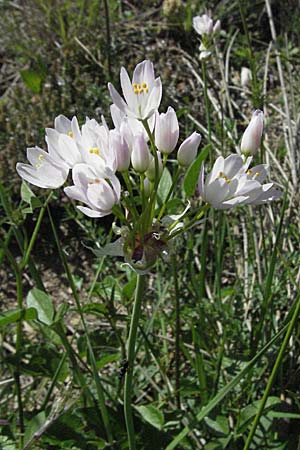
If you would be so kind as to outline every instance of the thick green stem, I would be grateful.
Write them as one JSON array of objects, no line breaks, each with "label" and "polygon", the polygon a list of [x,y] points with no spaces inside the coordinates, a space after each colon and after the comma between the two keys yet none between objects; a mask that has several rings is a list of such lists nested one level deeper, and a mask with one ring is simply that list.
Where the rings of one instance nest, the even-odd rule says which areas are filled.
[{"label": "thick green stem", "polygon": [[282,343],[274,365],[270,376],[263,396],[257,413],[254,420],[253,424],[247,439],[243,450],[249,450],[249,449],[257,427],[264,410],[269,394],[275,380],[276,376],[281,364],[285,351],[287,347],[299,314],[300,308],[300,296],[299,294],[297,301],[296,307],[294,311],[293,315],[288,327],[286,334]]},{"label": "thick green stem", "polygon": [[135,348],[137,331],[141,308],[145,283],[145,275],[137,275],[137,279],[134,303],[131,319],[129,335],[127,343],[127,357],[128,367],[125,378],[124,391],[124,411],[127,430],[129,450],[136,450],[134,426],[131,401],[132,395],[132,388],[133,372],[135,357]]}]

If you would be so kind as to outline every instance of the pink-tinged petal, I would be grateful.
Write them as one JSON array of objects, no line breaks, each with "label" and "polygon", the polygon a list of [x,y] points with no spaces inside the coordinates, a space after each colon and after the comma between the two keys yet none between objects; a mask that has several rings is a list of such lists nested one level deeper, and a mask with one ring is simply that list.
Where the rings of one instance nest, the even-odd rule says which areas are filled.
[{"label": "pink-tinged petal", "polygon": [[115,197],[112,189],[106,181],[101,179],[96,183],[92,183],[94,184],[89,185],[87,192],[87,197],[89,201],[94,208],[98,210],[105,211],[111,211],[111,210],[115,203]]},{"label": "pink-tinged petal", "polygon": [[77,209],[81,211],[82,213],[91,218],[100,218],[110,214],[112,212],[104,212],[96,211],[87,207],[81,206],[77,206]]},{"label": "pink-tinged petal", "polygon": [[243,159],[242,157],[238,155],[233,154],[224,159],[224,173],[229,179],[233,178],[242,167],[243,165]]},{"label": "pink-tinged petal", "polygon": [[120,128],[125,116],[124,112],[119,109],[115,104],[112,104],[110,107],[110,111],[112,119],[114,125],[117,130],[120,130]]},{"label": "pink-tinged petal", "polygon": [[148,98],[146,106],[143,115],[142,119],[150,118],[154,113],[158,109],[161,102],[162,94],[162,86],[160,78],[157,78],[152,89]]},{"label": "pink-tinged petal", "polygon": [[137,65],[134,71],[133,76],[132,83],[136,83],[141,85],[144,81],[149,89],[149,91],[152,87],[154,82],[154,70],[152,62],[148,60],[144,60],[144,61],[138,64]]},{"label": "pink-tinged petal", "polygon": [[65,188],[64,189],[65,194],[70,198],[75,200],[80,201],[84,203],[87,203],[87,199],[85,194],[84,191],[77,186],[73,185],[74,186],[69,186]]},{"label": "pink-tinged petal", "polygon": [[68,171],[65,167],[59,168],[51,165],[47,163],[42,165],[38,168],[34,167],[30,165],[21,163],[17,163],[16,169],[20,177],[26,181],[32,184],[41,188],[45,188],[54,189],[58,188],[62,186],[66,180],[68,175]]},{"label": "pink-tinged petal", "polygon": [[71,132],[73,133],[73,137],[75,141],[79,141],[81,139],[81,135],[79,126],[77,118],[75,116],[72,118],[71,125]]},{"label": "pink-tinged petal", "polygon": [[217,208],[219,204],[223,202],[228,195],[229,191],[229,189],[228,185],[225,180],[225,179],[220,178],[210,183],[209,186],[205,187],[205,193],[204,198],[206,202]]},{"label": "pink-tinged petal", "polygon": [[207,177],[206,183],[205,184],[206,186],[210,184],[212,182],[216,180],[220,176],[220,172],[224,172],[224,158],[221,156],[219,156],[215,162],[212,170]]},{"label": "pink-tinged petal", "polygon": [[198,189],[200,196],[204,199],[204,167],[204,163],[202,163],[198,179]]},{"label": "pink-tinged petal", "polygon": [[124,100],[123,99],[111,83],[108,83],[108,87],[111,98],[114,104],[125,114],[127,113],[128,108]]},{"label": "pink-tinged petal", "polygon": [[264,115],[262,111],[256,110],[253,114],[250,122],[243,135],[241,142],[241,152],[246,154],[250,154],[254,155],[256,153],[260,146],[263,131],[264,119]]},{"label": "pink-tinged petal", "polygon": [[220,209],[228,209],[238,205],[241,205],[249,198],[245,196],[238,196],[238,197],[231,198],[233,199],[223,201],[221,207],[220,205]]},{"label": "pink-tinged petal", "polygon": [[249,178],[254,179],[260,183],[263,183],[266,178],[268,174],[269,165],[267,164],[261,164],[251,168],[247,173],[249,177]]},{"label": "pink-tinged petal", "polygon": [[41,160],[41,158],[43,159],[49,157],[49,154],[39,147],[37,145],[36,147],[32,147],[28,148],[27,149],[26,155],[28,160],[32,166],[35,166],[36,164],[40,164]]},{"label": "pink-tinged petal", "polygon": [[123,95],[128,107],[131,111],[137,112],[138,110],[138,95],[134,93],[134,89],[127,72],[125,68],[123,67],[122,66],[120,73],[120,79]]},{"label": "pink-tinged petal", "polygon": [[94,170],[89,165],[82,163],[80,164],[75,165],[72,171],[72,178],[75,185],[80,187],[82,188],[86,188],[89,183],[93,181],[96,177]]},{"label": "pink-tinged petal", "polygon": [[55,130],[63,134],[68,134],[71,130],[71,122],[68,118],[63,115],[60,115],[56,117],[54,123]]},{"label": "pink-tinged petal", "polygon": [[273,186],[273,182],[262,186],[262,191],[260,195],[254,200],[253,204],[257,205],[272,201],[278,199],[282,198],[283,194],[283,192]]},{"label": "pink-tinged petal", "polygon": [[57,151],[59,152],[59,156],[68,164],[70,168],[74,167],[74,165],[81,162],[82,160],[81,155],[74,140],[70,137],[66,135],[61,134],[59,137],[58,143],[58,147]]}]

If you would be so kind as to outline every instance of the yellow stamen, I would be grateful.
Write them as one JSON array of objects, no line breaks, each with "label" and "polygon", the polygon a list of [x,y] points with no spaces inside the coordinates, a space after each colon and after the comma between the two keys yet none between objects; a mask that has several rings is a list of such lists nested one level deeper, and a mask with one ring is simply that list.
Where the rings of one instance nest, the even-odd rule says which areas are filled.
[{"label": "yellow stamen", "polygon": [[142,86],[143,88],[147,88],[147,84],[144,82],[142,82]]},{"label": "yellow stamen", "polygon": [[72,139],[73,137],[73,133],[74,132],[70,131],[68,133],[68,137],[69,135]]},{"label": "yellow stamen", "polygon": [[100,183],[100,179],[96,178],[94,182],[96,183]]},{"label": "yellow stamen", "polygon": [[146,93],[150,92],[149,91],[148,87],[146,87],[145,90]]},{"label": "yellow stamen", "polygon": [[254,176],[255,177],[259,176],[259,172],[256,172]]},{"label": "yellow stamen", "polygon": [[136,87],[134,90],[134,94],[138,94],[139,92],[139,91]]},{"label": "yellow stamen", "polygon": [[139,91],[140,94],[144,92],[144,89],[142,87]]},{"label": "yellow stamen", "polygon": [[251,175],[252,174],[252,170],[250,168],[247,172],[248,175]]},{"label": "yellow stamen", "polygon": [[37,163],[35,166],[36,169],[39,169],[41,166],[41,164]]},{"label": "yellow stamen", "polygon": [[96,148],[91,148],[89,151],[90,154],[95,154],[99,155],[100,153],[99,149],[95,147]]},{"label": "yellow stamen", "polygon": [[134,90],[135,89],[139,86],[138,85],[137,83],[133,83]]},{"label": "yellow stamen", "polygon": [[227,178],[225,179],[227,184],[229,184],[231,181],[231,179]]},{"label": "yellow stamen", "polygon": [[39,154],[38,157],[39,160],[41,160],[45,157],[44,156],[43,154]]}]

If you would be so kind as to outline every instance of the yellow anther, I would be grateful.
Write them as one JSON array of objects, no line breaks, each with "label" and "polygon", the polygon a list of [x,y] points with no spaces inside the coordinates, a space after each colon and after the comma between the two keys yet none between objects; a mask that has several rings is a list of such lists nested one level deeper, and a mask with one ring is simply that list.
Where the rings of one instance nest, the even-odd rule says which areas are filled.
[{"label": "yellow anther", "polygon": [[141,85],[143,88],[147,88],[147,84],[144,82],[143,81]]},{"label": "yellow anther", "polygon": [[140,94],[144,92],[144,89],[142,87],[139,91]]},{"label": "yellow anther", "polygon": [[224,175],[222,171],[219,172],[219,177],[224,177]]},{"label": "yellow anther", "polygon": [[135,90],[138,86],[138,84],[137,83],[133,83],[133,87]]},{"label": "yellow anther", "polygon": [[145,87],[145,92],[148,93],[149,91],[148,86],[146,89]]},{"label": "yellow anther", "polygon": [[255,177],[259,176],[259,172],[256,172],[254,176]]},{"label": "yellow anther", "polygon": [[96,148],[91,148],[89,151],[90,154],[95,154],[99,155],[100,154],[99,149],[95,147]]},{"label": "yellow anther", "polygon": [[44,156],[43,154],[39,154],[38,157],[39,160],[41,160],[45,157]]},{"label": "yellow anther", "polygon": [[252,174],[252,170],[250,168],[247,172],[248,175],[251,175]]},{"label": "yellow anther", "polygon": [[35,166],[36,169],[39,169],[41,166],[41,164],[37,163]]},{"label": "yellow anther", "polygon": [[231,181],[231,179],[227,178],[225,178],[227,184],[229,184]]},{"label": "yellow anther", "polygon": [[134,90],[134,94],[138,94],[139,92],[139,91],[136,87]]},{"label": "yellow anther", "polygon": [[93,181],[96,183],[100,183],[100,179],[97,178]]},{"label": "yellow anther", "polygon": [[73,137],[73,133],[74,132],[70,131],[68,133],[68,137],[69,135],[72,139]]}]

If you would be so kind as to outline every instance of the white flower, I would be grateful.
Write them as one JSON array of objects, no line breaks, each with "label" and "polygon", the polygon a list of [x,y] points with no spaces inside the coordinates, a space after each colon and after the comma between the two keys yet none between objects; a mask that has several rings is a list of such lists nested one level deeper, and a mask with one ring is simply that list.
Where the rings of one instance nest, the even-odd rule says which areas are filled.
[{"label": "white flower", "polygon": [[204,183],[204,166],[203,164],[199,176],[198,185],[199,193],[203,200],[212,206],[217,209],[228,209],[234,206],[244,204],[260,204],[281,197],[282,193],[273,187],[273,183],[261,184],[267,176],[268,170],[268,165],[261,165],[248,169],[251,159],[249,157],[244,165],[243,157],[236,155],[231,155],[224,159],[222,156],[217,158],[212,170]]},{"label": "white flower", "polygon": [[144,173],[148,168],[150,161],[150,153],[146,142],[143,136],[139,135],[134,137],[133,143],[133,147],[131,155],[131,162],[133,167],[136,172],[140,173]]},{"label": "white flower", "polygon": [[211,35],[218,32],[221,28],[221,24],[220,20],[217,20],[215,24],[213,24],[213,20],[206,14],[201,15],[203,16],[197,16],[193,18],[193,27],[198,34],[202,36],[203,35]]},{"label": "white flower", "polygon": [[193,132],[190,136],[183,141],[179,148],[177,155],[177,159],[179,164],[184,167],[188,167],[195,159],[197,154],[197,151],[201,141],[201,135],[195,132]]},{"label": "white flower", "polygon": [[256,110],[253,114],[250,122],[243,135],[241,142],[241,153],[248,155],[253,155],[256,153],[260,146],[262,135],[263,129],[264,115],[262,111]]},{"label": "white flower", "polygon": [[90,217],[97,218],[111,214],[113,206],[119,202],[120,198],[120,183],[117,177],[108,169],[102,171],[86,164],[77,164],[72,171],[72,176],[74,185],[64,189],[65,193],[71,198],[85,203],[88,206],[77,206],[78,209],[86,215]]},{"label": "white flower", "polygon": [[108,86],[113,103],[123,112],[129,117],[132,117],[140,120],[144,120],[150,118],[160,105],[162,93],[162,87],[160,78],[154,78],[154,72],[153,65],[150,61],[146,60],[137,65],[134,71],[132,82],[131,81],[126,70],[123,66],[120,73],[120,79],[124,100],[119,94],[110,82]]},{"label": "white flower", "polygon": [[61,160],[52,158],[50,154],[38,147],[37,147],[27,149],[27,158],[30,164],[18,163],[17,162],[16,169],[20,177],[32,184],[41,188],[55,189],[63,185],[67,178],[69,171],[69,169],[65,163]]},{"label": "white flower", "polygon": [[46,135],[45,139],[48,145],[49,153],[54,159],[61,160],[71,169],[76,164],[82,161],[81,155],[76,143],[81,139],[81,135],[78,123],[77,118],[73,117],[72,121],[62,115],[60,115],[55,118],[54,124],[54,128],[46,128]]},{"label": "white flower", "polygon": [[168,154],[172,152],[176,146],[178,141],[179,135],[179,127],[177,118],[176,113],[172,107],[168,107],[167,113],[156,113],[155,130],[155,144],[158,150],[163,153]]}]

